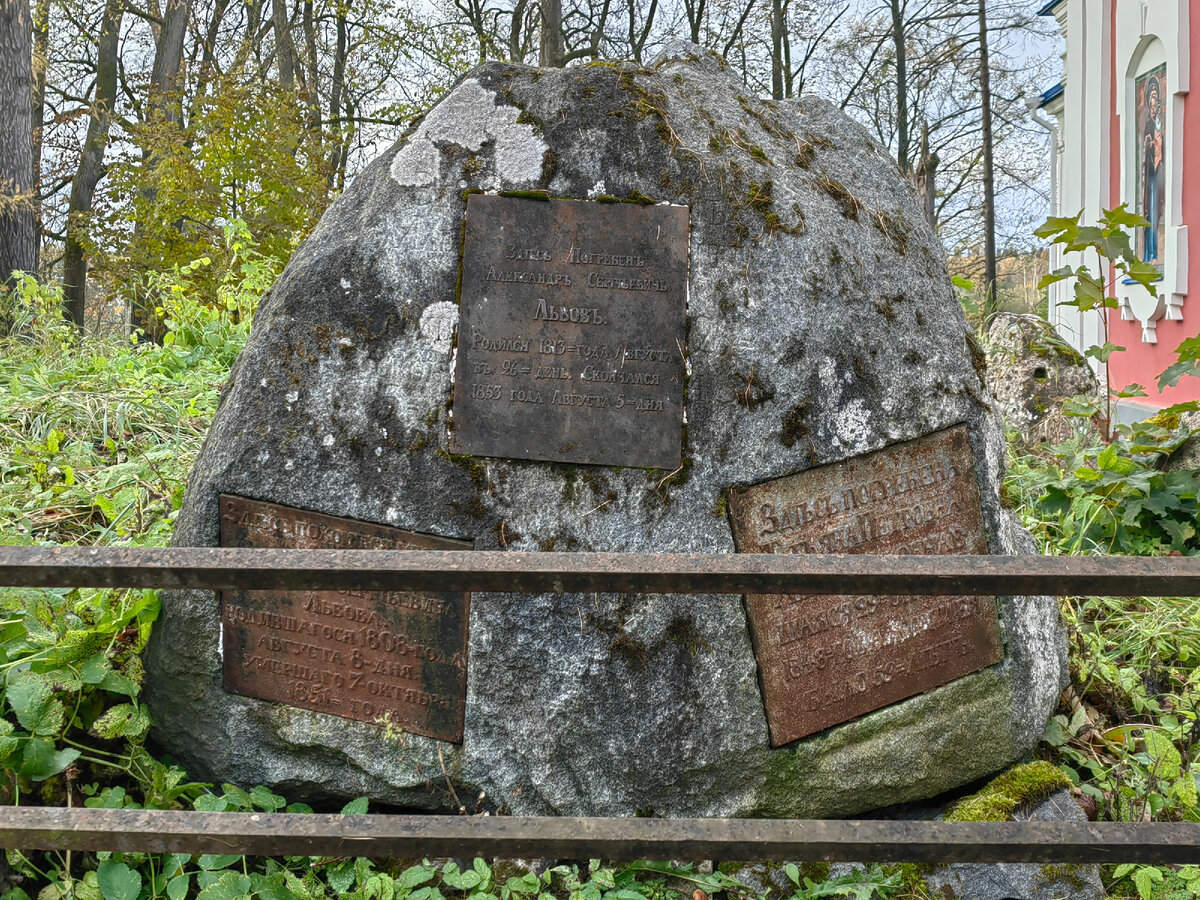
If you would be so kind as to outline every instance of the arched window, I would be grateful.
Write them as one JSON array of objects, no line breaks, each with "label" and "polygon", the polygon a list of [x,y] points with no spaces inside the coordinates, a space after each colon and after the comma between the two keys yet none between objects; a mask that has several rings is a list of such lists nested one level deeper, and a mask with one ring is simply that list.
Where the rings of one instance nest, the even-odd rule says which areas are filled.
[{"label": "arched window", "polygon": [[1127,282],[1116,287],[1123,320],[1141,322],[1143,343],[1156,343],[1157,322],[1163,319],[1182,319],[1182,305],[1187,292],[1187,230],[1182,222],[1183,112],[1190,74],[1189,3],[1176,0],[1120,0],[1115,8],[1114,65],[1117,73],[1115,107],[1119,120],[1119,146],[1112,148],[1119,162],[1119,192],[1112,203],[1122,202],[1151,221],[1150,227],[1137,228],[1133,243],[1139,258],[1155,265],[1161,273],[1155,298],[1138,283]]},{"label": "arched window", "polygon": [[1133,113],[1127,127],[1132,128],[1134,176],[1131,180],[1134,190],[1130,206],[1151,222],[1149,227],[1137,228],[1136,251],[1141,260],[1156,265],[1162,272],[1166,250],[1165,218],[1167,169],[1165,154],[1170,151],[1167,136],[1167,68],[1162,43],[1155,38],[1144,50],[1136,67],[1133,83]]}]

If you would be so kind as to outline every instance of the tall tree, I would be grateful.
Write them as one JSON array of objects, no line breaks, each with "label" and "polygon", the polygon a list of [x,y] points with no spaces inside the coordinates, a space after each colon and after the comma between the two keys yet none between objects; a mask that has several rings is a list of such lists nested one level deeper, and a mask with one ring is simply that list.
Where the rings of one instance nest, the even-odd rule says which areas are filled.
[{"label": "tall tree", "polygon": [[563,31],[562,0],[540,0],[542,23],[539,50],[539,66],[554,68],[562,67],[565,61],[566,51]]},{"label": "tall tree", "polygon": [[179,89],[179,76],[182,63],[184,46],[191,8],[191,0],[168,0],[158,31],[155,53],[148,92],[148,119],[178,123],[182,116],[182,107]]},{"label": "tall tree", "polygon": [[31,101],[33,96],[32,49],[32,28],[27,0],[0,0],[0,286],[8,280],[14,270],[35,272],[37,265],[36,205],[34,198],[33,146]]},{"label": "tall tree", "polygon": [[911,170],[911,162],[909,158],[909,106],[908,83],[907,34],[907,23],[905,19],[905,0],[890,0],[892,27],[891,33],[893,45],[895,73],[895,101],[897,138],[896,151],[897,162],[902,172],[908,174]]},{"label": "tall tree", "polygon": [[[45,125],[47,75],[50,35],[50,24],[51,0],[37,0],[33,23],[34,32],[33,47],[33,69],[34,91],[32,111],[33,163],[32,162],[34,191],[40,194]],[[42,206],[39,195],[36,212],[35,269],[40,263],[42,220]]]},{"label": "tall tree", "polygon": [[995,175],[993,154],[992,101],[990,82],[988,29],[985,0],[979,0],[978,8],[979,26],[979,70],[981,110],[982,161],[983,169],[985,269],[984,278],[984,311],[985,317],[995,312],[997,271],[995,231]]},{"label": "tall tree", "polygon": [[276,40],[275,52],[280,84],[289,91],[294,89],[296,70],[296,50],[291,36],[287,0],[271,0],[272,10],[272,18]]},{"label": "tall tree", "polygon": [[[182,99],[178,80],[183,60],[184,46],[191,8],[191,0],[168,0],[159,23],[146,105],[146,123],[152,131],[167,128],[178,128],[182,122]],[[153,340],[160,339],[162,329],[154,310],[156,304],[154,298],[139,293],[131,307],[131,325]],[[143,154],[143,191],[152,198],[156,190],[158,156],[148,148]],[[142,223],[138,222],[135,227],[140,231]]]},{"label": "tall tree", "polygon": [[104,158],[115,108],[119,68],[118,47],[124,0],[106,0],[97,44],[95,90],[86,136],[77,169],[71,187],[63,261],[63,284],[66,309],[70,320],[82,329],[84,322],[88,266],[88,259],[84,239],[85,218],[92,211],[96,187],[104,172]]}]

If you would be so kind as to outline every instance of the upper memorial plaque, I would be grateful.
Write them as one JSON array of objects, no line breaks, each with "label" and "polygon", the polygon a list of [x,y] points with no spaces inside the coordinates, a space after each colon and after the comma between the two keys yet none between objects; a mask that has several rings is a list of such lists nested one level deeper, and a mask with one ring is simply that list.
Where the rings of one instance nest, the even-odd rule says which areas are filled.
[{"label": "upper memorial plaque", "polygon": [[[943,684],[1003,660],[1003,649],[993,597],[825,596],[751,595],[746,598],[752,637],[762,685],[772,746],[779,746]],[[975,471],[965,426],[960,425],[858,457],[730,492],[729,506],[735,544],[740,553],[861,553],[908,555],[988,553]]]},{"label": "upper memorial plaque", "polygon": [[452,452],[482,456],[675,469],[681,460],[689,219],[687,207],[469,196],[463,246],[462,283],[451,439]]},{"label": "upper memorial plaque", "polygon": [[[245,696],[280,702],[351,719],[375,723],[385,719],[410,732],[456,743],[463,741],[470,594],[390,591],[263,590],[221,592],[223,679],[225,690]],[[318,549],[471,549],[471,543],[404,531],[397,528],[221,494],[221,546]]]}]

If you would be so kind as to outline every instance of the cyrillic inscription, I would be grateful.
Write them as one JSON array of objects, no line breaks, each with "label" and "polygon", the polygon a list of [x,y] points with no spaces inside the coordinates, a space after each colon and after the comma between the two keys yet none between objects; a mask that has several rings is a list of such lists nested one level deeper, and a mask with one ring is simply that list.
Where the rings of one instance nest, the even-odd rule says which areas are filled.
[{"label": "cyrillic inscription", "polygon": [[[224,687],[230,692],[372,723],[390,722],[407,731],[453,742],[462,742],[470,594],[378,591],[222,591],[221,610]],[[471,544],[229,495],[221,495],[221,546],[329,549],[470,549]]]},{"label": "cyrillic inscription", "polygon": [[468,200],[451,439],[452,451],[474,455],[675,469],[680,463],[683,411],[685,305],[688,252],[688,209],[681,207],[538,200],[472,195]]},{"label": "cyrillic inscription", "polygon": [[[994,598],[749,595],[746,602],[773,747],[784,744],[948,682],[1004,659]],[[737,551],[768,553],[987,554],[987,546],[973,460],[965,426],[959,426],[858,457],[729,493],[729,511]]]}]

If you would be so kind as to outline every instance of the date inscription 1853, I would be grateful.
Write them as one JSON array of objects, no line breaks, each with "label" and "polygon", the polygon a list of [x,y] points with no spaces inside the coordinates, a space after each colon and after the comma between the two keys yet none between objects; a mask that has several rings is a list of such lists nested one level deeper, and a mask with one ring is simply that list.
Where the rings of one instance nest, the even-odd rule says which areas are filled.
[{"label": "date inscription 1853", "polygon": [[689,222],[687,208],[470,195],[463,242],[462,283],[451,439],[452,452],[483,456],[675,469],[680,463],[683,414],[684,338]]},{"label": "date inscription 1853", "polygon": [[[371,723],[389,721],[407,731],[455,743],[463,741],[469,594],[315,590],[222,591],[221,608],[224,688],[235,693]],[[471,549],[470,543],[408,532],[396,528],[228,495],[220,496],[221,546],[314,549]]]},{"label": "date inscription 1853", "polygon": [[[765,703],[772,746],[779,746],[951,681],[1004,659],[994,598],[960,597],[749,595],[745,599]],[[871,453],[729,493],[730,517],[737,551],[760,553],[987,554],[974,462],[963,425]]]}]

